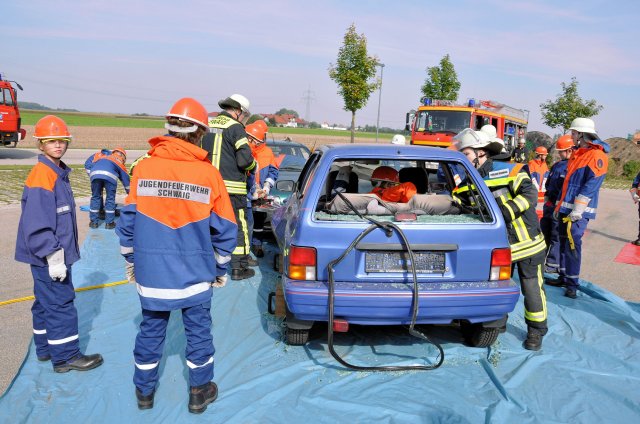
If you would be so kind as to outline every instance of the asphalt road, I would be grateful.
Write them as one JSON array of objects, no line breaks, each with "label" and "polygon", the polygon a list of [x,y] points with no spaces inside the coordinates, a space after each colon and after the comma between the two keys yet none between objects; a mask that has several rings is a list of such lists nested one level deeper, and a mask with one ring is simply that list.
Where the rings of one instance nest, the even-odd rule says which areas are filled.
[{"label": "asphalt road", "polygon": [[[27,149],[5,148],[0,148],[0,165],[34,165],[37,161],[37,157],[40,152],[38,149]],[[97,149],[68,149],[63,158],[64,162],[70,165],[77,164],[83,164],[89,156],[97,152]],[[127,150],[127,164],[129,164],[142,155],[148,150]]]},{"label": "asphalt road", "polygon": [[[640,289],[639,266],[614,262],[614,258],[626,244],[636,238],[638,231],[638,216],[637,207],[633,204],[627,191],[602,189],[597,220],[589,223],[588,232],[583,241],[583,257],[581,278],[601,286],[628,301],[640,302]],[[4,393],[23,361],[32,337],[32,328],[30,308],[33,301],[25,301],[0,307],[0,353],[0,393]],[[28,265],[14,261],[15,243],[20,211],[20,205],[0,206],[0,232],[2,236],[0,242],[0,301],[24,297],[32,295],[32,279]],[[35,163],[37,154],[35,149],[0,149],[0,164]],[[81,163],[95,150],[79,150],[72,149],[64,156],[68,164]],[[88,213],[78,212],[79,242],[83,242],[88,230]],[[78,206],[88,204],[89,198],[77,199]],[[130,156],[134,158],[144,153],[144,151],[131,151]],[[547,288],[551,290],[562,290],[557,288]]]}]

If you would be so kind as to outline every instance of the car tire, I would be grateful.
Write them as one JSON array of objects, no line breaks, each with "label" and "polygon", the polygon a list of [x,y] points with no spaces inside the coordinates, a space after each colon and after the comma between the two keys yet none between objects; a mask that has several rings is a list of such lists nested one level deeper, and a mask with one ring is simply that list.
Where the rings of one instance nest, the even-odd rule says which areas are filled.
[{"label": "car tire", "polygon": [[300,346],[304,345],[308,342],[309,336],[309,330],[293,329],[286,327],[286,344],[293,346]]},{"label": "car tire", "polygon": [[497,339],[500,333],[500,328],[490,327],[483,327],[481,323],[472,324],[466,323],[462,323],[461,326],[462,331],[465,341],[469,346],[482,348],[491,346]]}]

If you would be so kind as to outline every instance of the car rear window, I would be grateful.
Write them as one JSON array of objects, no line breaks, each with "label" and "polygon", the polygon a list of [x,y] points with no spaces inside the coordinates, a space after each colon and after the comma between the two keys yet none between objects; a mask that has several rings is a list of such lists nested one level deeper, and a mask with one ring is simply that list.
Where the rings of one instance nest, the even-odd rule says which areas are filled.
[{"label": "car rear window", "polygon": [[366,222],[368,217],[381,221],[391,221],[423,223],[467,223],[490,222],[494,219],[483,193],[477,189],[475,180],[461,162],[441,160],[426,161],[422,160],[361,159],[335,160],[326,176],[316,207],[315,219],[322,221],[335,221]]}]

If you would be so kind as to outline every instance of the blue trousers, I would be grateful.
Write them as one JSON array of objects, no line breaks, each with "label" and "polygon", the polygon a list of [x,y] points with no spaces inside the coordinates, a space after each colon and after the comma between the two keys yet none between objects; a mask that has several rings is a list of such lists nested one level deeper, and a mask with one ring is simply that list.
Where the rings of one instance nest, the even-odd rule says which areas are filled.
[{"label": "blue trousers", "polygon": [[560,265],[560,249],[559,226],[558,220],[553,219],[552,215],[548,216],[545,214],[540,221],[541,230],[544,236],[547,245],[546,264],[546,268],[547,272],[558,272]]},{"label": "blue trousers", "polygon": [[43,357],[50,356],[53,365],[63,364],[79,354],[78,325],[77,311],[74,304],[75,294],[71,276],[71,266],[68,267],[66,280],[60,281],[54,281],[50,278],[47,266],[43,267],[31,265],[31,270],[34,281],[34,292],[35,300],[31,309],[32,313],[34,338],[37,357]]},{"label": "blue trousers", "polygon": [[[133,381],[138,390],[144,395],[152,393],[156,387],[159,375],[159,363],[162,357],[167,325],[172,311],[154,311],[142,309],[142,320],[135,344],[134,352],[135,366]],[[211,331],[211,325],[212,321],[210,313],[211,302],[182,309],[182,316],[187,342],[185,355],[187,365],[189,369],[189,386],[201,386],[213,380],[214,368],[213,359],[215,351]]]},{"label": "blue trousers", "polygon": [[[560,255],[560,266],[559,270],[560,280],[564,282],[566,286],[576,289],[579,285],[579,277],[581,265],[581,254],[582,238],[587,227],[589,220],[585,218],[579,220],[571,223],[570,228],[568,232],[569,224],[562,221],[567,215],[560,214],[559,219]],[[570,241],[569,234],[573,240],[574,247],[572,249]]]},{"label": "blue trousers", "polygon": [[262,246],[263,242],[264,228],[264,224],[267,216],[265,212],[259,211],[254,211],[253,216],[253,224],[252,241],[252,245],[258,246]]},{"label": "blue trousers", "polygon": [[106,192],[106,198],[104,203],[105,213],[105,223],[112,223],[115,219],[116,204],[115,197],[116,199],[117,184],[109,180],[94,178],[91,182],[91,186],[92,194],[90,204],[90,220],[93,222],[98,222],[98,213],[102,205],[102,196],[103,188]]}]

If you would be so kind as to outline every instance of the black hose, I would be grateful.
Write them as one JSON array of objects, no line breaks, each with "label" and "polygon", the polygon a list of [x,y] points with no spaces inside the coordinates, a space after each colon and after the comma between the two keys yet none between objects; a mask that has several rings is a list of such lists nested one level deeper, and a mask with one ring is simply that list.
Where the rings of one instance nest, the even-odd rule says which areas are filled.
[{"label": "black hose", "polygon": [[[409,243],[404,233],[398,226],[390,222],[381,223],[368,217],[364,217],[358,213],[356,209],[352,208],[356,213],[360,217],[368,220],[373,223],[359,235],[338,258],[332,261],[327,265],[329,290],[328,291],[328,307],[329,311],[328,332],[328,347],[329,351],[334,358],[345,367],[359,371],[392,371],[415,370],[432,370],[440,367],[444,360],[444,352],[440,344],[431,340],[424,334],[416,329],[415,326],[419,308],[419,289],[416,269],[415,264],[414,255]],[[438,349],[439,353],[436,359],[437,363],[430,365],[384,366],[360,366],[351,364],[345,360],[335,351],[333,343],[334,335],[333,329],[334,319],[335,297],[334,267],[342,261],[355,247],[364,237],[376,228],[383,229],[389,238],[394,230],[400,235],[409,255],[413,280],[413,295],[412,316],[411,323],[409,327],[409,334],[413,336],[424,340],[434,345]],[[340,193],[337,194],[352,207],[353,205]]]}]

